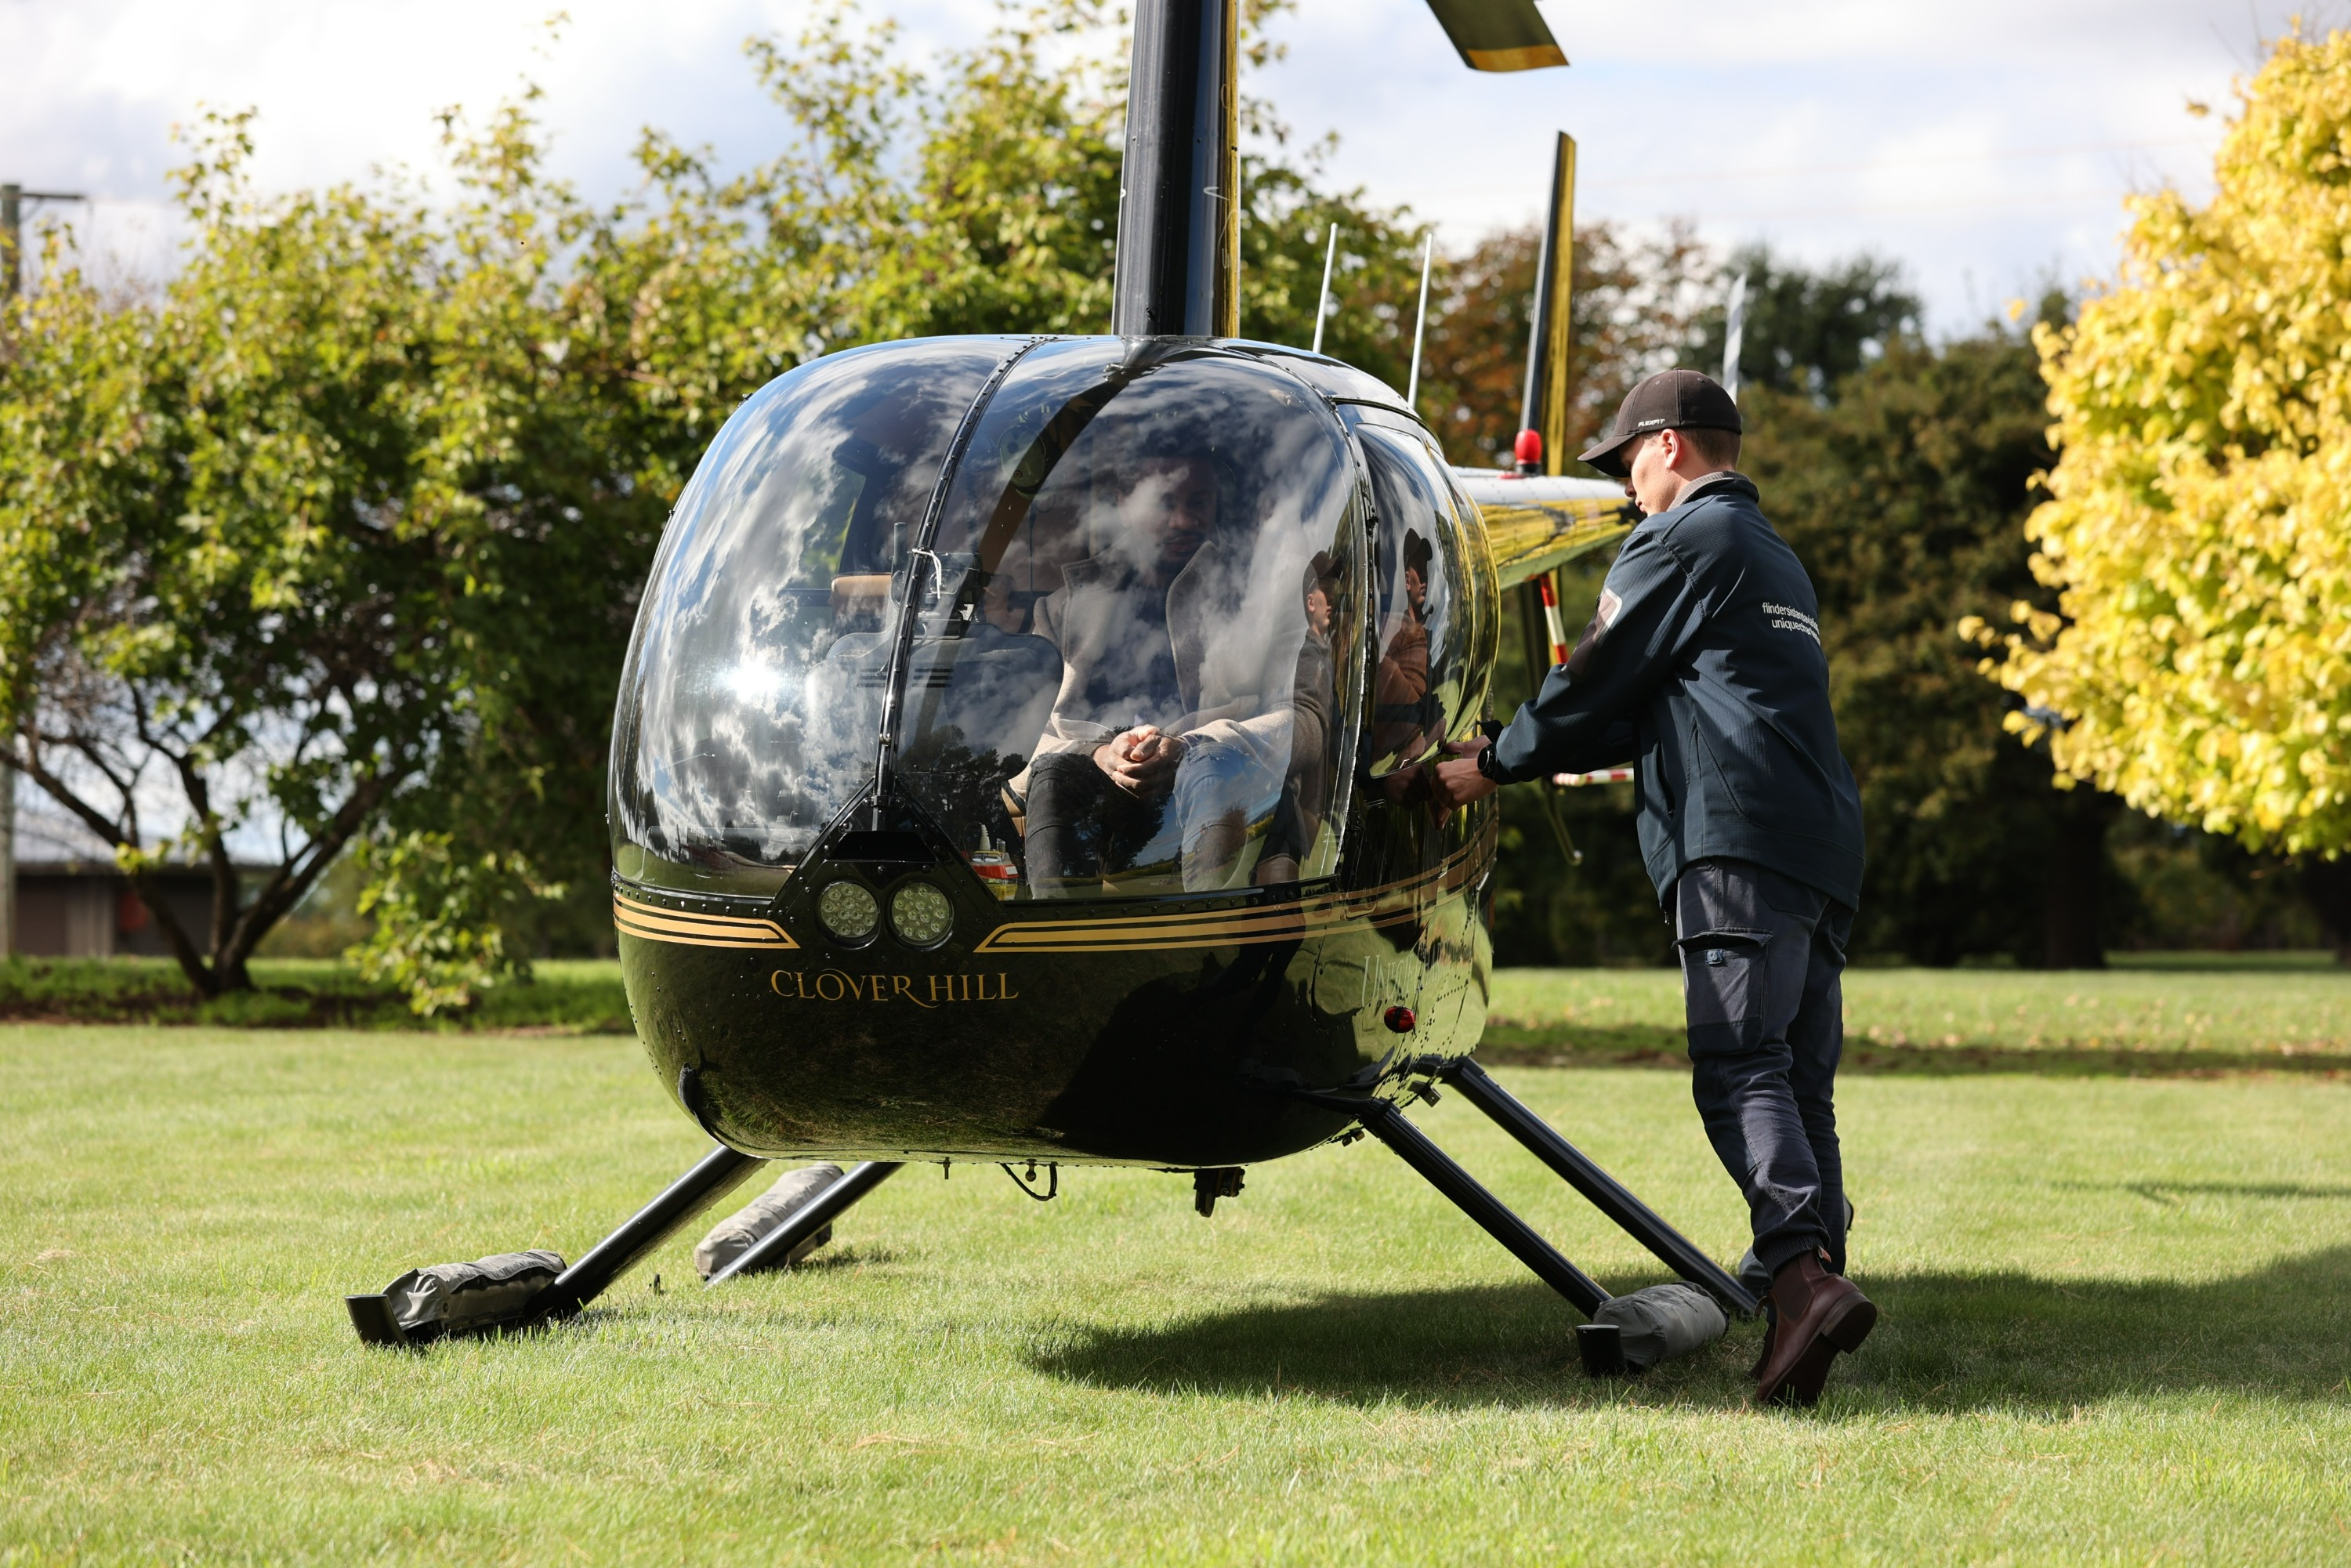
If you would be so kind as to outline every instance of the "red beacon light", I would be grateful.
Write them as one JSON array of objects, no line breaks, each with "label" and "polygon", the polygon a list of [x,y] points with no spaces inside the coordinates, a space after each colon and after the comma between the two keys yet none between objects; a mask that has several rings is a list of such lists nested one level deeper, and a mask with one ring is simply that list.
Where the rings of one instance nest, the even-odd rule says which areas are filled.
[{"label": "red beacon light", "polygon": [[1515,438],[1514,450],[1517,474],[1521,476],[1540,476],[1543,469],[1542,437],[1539,431],[1530,428],[1521,430]]},{"label": "red beacon light", "polygon": [[1020,873],[1011,855],[993,841],[984,826],[980,832],[980,847],[968,852],[968,862],[973,871],[999,901],[1014,898],[1019,889]]}]

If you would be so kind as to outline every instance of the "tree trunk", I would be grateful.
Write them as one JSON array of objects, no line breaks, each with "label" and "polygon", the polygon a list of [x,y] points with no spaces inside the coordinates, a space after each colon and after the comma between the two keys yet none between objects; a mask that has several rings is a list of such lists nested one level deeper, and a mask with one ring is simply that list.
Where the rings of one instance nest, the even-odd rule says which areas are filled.
[{"label": "tree trunk", "polygon": [[2333,860],[2311,859],[2302,865],[2300,878],[2303,892],[2315,912],[2327,936],[2336,950],[2338,963],[2351,966],[2351,856]]},{"label": "tree trunk", "polygon": [[2085,788],[2064,792],[2053,817],[2055,831],[2050,847],[2044,911],[2044,968],[2095,969],[2105,967],[2102,914],[2105,835],[2120,804],[2114,797]]}]

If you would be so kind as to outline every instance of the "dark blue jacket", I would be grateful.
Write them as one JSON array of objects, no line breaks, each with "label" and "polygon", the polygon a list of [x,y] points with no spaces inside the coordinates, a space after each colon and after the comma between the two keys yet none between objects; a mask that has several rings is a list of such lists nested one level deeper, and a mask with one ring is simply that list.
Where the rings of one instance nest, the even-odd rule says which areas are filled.
[{"label": "dark blue jacket", "polygon": [[1639,837],[1646,866],[1662,900],[1689,862],[1715,856],[1753,861],[1857,909],[1864,862],[1863,817],[1853,775],[1838,747],[1813,589],[1799,560],[1761,514],[1758,489],[1745,476],[1725,472],[1693,482],[1676,506],[1635,528],[1607,575],[1598,610],[1567,664],[1552,670],[1534,701],[1523,706],[1480,763],[1489,776],[1504,782],[1604,768],[1636,758]]}]

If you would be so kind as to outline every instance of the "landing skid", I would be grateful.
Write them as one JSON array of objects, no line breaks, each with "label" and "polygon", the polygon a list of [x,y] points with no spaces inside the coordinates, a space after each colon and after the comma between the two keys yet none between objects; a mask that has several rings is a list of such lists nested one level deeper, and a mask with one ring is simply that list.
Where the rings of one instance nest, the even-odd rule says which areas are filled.
[{"label": "landing skid", "polygon": [[[1679,1276],[1740,1317],[1752,1317],[1761,1308],[1753,1293],[1496,1082],[1474,1059],[1459,1058],[1416,1063],[1432,1082],[1419,1092],[1433,1103],[1437,1082],[1455,1089]],[[1392,1101],[1301,1091],[1317,1104],[1346,1112],[1589,1319],[1612,1298],[1408,1120]],[[1589,1322],[1578,1327],[1578,1345],[1587,1371],[1594,1375],[1614,1375],[1625,1369],[1619,1330],[1613,1323]]]},{"label": "landing skid", "polygon": [[[1675,1272],[1741,1318],[1754,1316],[1761,1304],[1750,1291],[1500,1085],[1474,1061],[1464,1058],[1415,1063],[1422,1097],[1434,1103],[1437,1082],[1455,1089]],[[1611,1298],[1608,1293],[1486,1188],[1386,1099],[1300,1090],[1300,1098],[1349,1114],[1589,1319]],[[719,1145],[553,1281],[514,1317],[475,1324],[464,1332],[507,1332],[537,1327],[573,1317],[632,1267],[766,1162]],[[793,1212],[788,1221],[709,1278],[708,1286],[782,1266],[796,1249],[903,1167],[900,1162],[865,1162],[852,1167]],[[383,1294],[345,1298],[359,1337],[371,1343],[408,1344]],[[1589,1322],[1578,1327],[1578,1342],[1586,1370],[1599,1376],[1621,1372],[1625,1365],[1616,1325]],[[1231,1191],[1238,1191],[1238,1172],[1218,1172]]]},{"label": "landing skid", "polygon": [[[750,1176],[765,1161],[721,1145],[714,1148],[651,1202],[549,1283],[518,1315],[471,1324],[466,1333],[511,1332],[538,1327],[573,1317],[629,1270]],[[898,1163],[867,1162],[847,1172],[792,1215],[792,1218],[712,1277],[710,1284],[778,1265],[798,1246],[902,1167]],[[359,1337],[370,1343],[402,1345],[409,1343],[382,1294],[346,1296],[347,1309]]]}]

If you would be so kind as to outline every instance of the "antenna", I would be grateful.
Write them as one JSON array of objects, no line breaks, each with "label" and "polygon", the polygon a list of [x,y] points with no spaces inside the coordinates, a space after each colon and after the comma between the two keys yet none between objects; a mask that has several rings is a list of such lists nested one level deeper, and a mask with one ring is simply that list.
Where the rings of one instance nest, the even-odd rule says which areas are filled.
[{"label": "antenna", "polygon": [[1730,284],[1727,308],[1726,337],[1721,382],[1735,402],[1740,388],[1740,367],[1743,344],[1744,319],[1749,275],[1742,270]]},{"label": "antenna", "polygon": [[1416,408],[1416,392],[1422,360],[1428,290],[1433,255],[1434,233],[1432,229],[1426,241],[1416,313],[1414,342],[1407,392],[1407,405]]},{"label": "antenna", "polygon": [[1325,321],[1329,312],[1332,279],[1338,225],[1334,221],[1330,228],[1311,349],[1318,355],[1322,350]]}]

